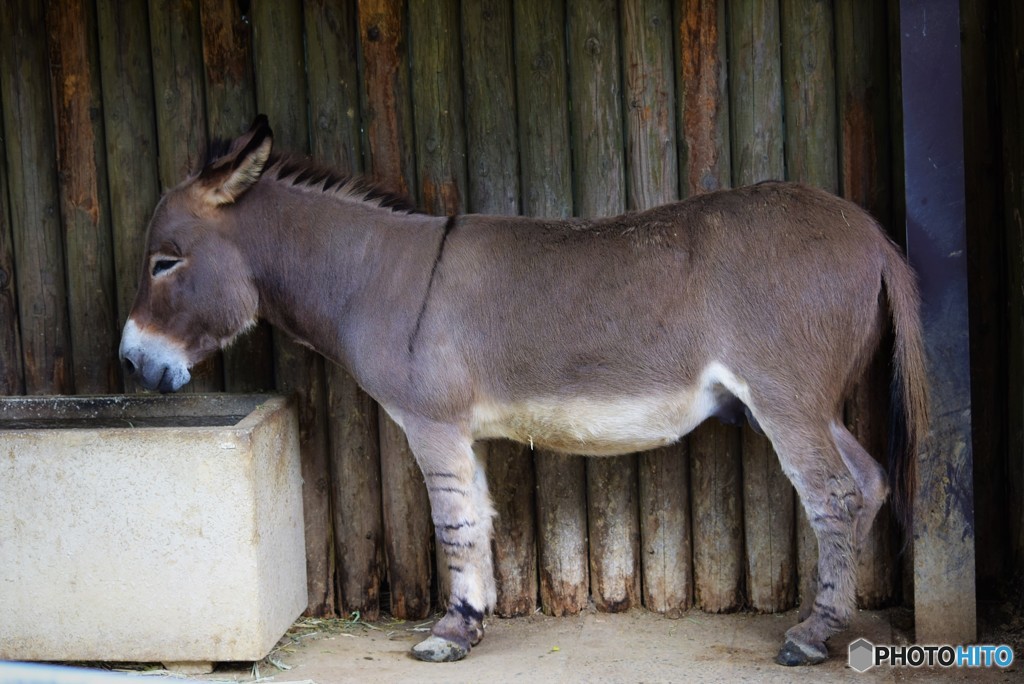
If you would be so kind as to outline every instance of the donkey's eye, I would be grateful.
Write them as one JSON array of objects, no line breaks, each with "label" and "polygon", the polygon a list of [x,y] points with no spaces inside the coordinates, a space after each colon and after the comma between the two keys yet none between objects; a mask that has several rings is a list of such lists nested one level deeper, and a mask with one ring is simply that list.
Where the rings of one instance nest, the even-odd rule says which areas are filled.
[{"label": "donkey's eye", "polygon": [[161,258],[153,261],[152,268],[152,276],[155,277],[174,268],[178,264],[182,261],[179,259],[173,259]]}]

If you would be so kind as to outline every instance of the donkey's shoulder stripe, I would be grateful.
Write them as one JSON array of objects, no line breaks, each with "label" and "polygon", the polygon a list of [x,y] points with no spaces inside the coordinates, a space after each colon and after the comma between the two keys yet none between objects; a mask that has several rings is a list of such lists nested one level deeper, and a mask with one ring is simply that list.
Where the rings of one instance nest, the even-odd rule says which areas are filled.
[{"label": "donkey's shoulder stripe", "polygon": [[427,287],[412,331],[409,338],[408,345],[408,351],[411,356],[414,352],[414,344],[419,332],[424,314],[428,303],[435,278],[440,264],[442,260],[446,244],[449,236],[456,226],[458,219],[458,215],[450,215],[446,222],[439,243],[437,252],[428,281]]}]

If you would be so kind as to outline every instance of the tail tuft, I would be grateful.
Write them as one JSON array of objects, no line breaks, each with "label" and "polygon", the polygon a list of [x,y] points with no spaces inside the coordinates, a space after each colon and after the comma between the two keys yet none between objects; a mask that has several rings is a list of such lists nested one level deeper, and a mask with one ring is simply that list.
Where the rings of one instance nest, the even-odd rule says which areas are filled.
[{"label": "tail tuft", "polygon": [[917,451],[927,437],[929,422],[929,404],[926,361],[920,316],[920,300],[915,275],[895,246],[891,246],[882,274],[895,334],[891,388],[889,450],[888,461],[893,510],[909,538],[913,530],[913,511],[917,480]]}]

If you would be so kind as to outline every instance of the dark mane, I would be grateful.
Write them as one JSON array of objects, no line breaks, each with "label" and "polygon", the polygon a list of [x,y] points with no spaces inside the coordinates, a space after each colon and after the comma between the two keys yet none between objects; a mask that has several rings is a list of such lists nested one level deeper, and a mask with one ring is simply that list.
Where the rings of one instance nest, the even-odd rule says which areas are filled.
[{"label": "dark mane", "polygon": [[[267,162],[264,173],[268,177],[297,186],[314,188],[326,193],[343,191],[345,195],[396,211],[412,213],[421,213],[416,205],[407,195],[393,190],[384,184],[371,181],[363,177],[349,174],[319,163],[312,159],[288,152],[273,152]],[[200,169],[205,168],[219,160],[227,154],[233,141],[229,139],[215,138],[207,146]]]}]

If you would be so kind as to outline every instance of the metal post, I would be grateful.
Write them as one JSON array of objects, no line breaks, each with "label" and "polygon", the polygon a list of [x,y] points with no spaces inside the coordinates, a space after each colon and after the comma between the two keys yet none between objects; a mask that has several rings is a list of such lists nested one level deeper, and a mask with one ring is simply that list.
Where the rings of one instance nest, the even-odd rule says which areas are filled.
[{"label": "metal post", "polygon": [[972,461],[964,169],[959,14],[959,0],[901,0],[900,9],[908,256],[919,275],[923,301],[923,316],[932,390],[931,437],[920,455],[918,492],[915,507],[914,554],[914,590],[917,642],[924,644],[961,644],[976,640],[975,549]]}]

